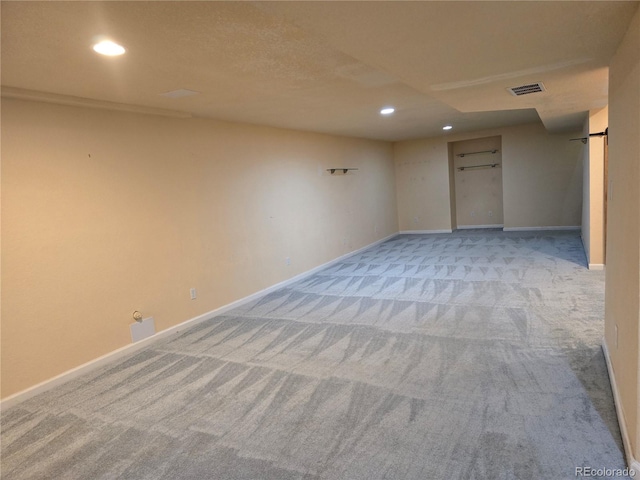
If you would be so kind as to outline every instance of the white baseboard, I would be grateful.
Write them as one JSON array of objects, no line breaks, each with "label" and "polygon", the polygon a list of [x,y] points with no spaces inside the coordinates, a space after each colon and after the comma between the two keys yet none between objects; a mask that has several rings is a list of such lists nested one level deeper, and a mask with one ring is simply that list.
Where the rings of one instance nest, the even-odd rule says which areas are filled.
[{"label": "white baseboard", "polygon": [[624,447],[627,466],[631,469],[635,470],[636,473],[640,473],[640,463],[634,458],[626,424],[624,412],[619,396],[616,380],[605,339],[603,337],[602,344],[602,348],[606,363],[613,395],[620,430]]},{"label": "white baseboard", "polygon": [[457,229],[461,230],[468,229],[490,229],[503,228],[503,224],[492,224],[490,225],[462,225],[457,226]]},{"label": "white baseboard", "polygon": [[540,227],[504,227],[503,230],[506,231],[531,231],[562,230],[581,230],[582,226],[544,226]]},{"label": "white baseboard", "polygon": [[[605,264],[588,263],[588,268],[589,270],[600,271],[604,270],[605,268]],[[583,236],[581,236],[581,240],[583,247],[583,248],[587,262],[589,257],[589,253],[586,247]]]},{"label": "white baseboard", "polygon": [[9,396],[0,401],[0,410],[10,408],[26,400],[117,360],[144,348],[164,338],[177,333],[257,299],[267,294],[301,280],[363,251],[396,237],[397,233],[381,239],[295,276],[228,304],[185,321],[179,324],[164,330],[144,339],[117,349],[45,381]]},{"label": "white baseboard", "polygon": [[400,231],[399,234],[437,234],[448,233],[452,233],[452,229],[445,229],[441,230],[408,230]]}]

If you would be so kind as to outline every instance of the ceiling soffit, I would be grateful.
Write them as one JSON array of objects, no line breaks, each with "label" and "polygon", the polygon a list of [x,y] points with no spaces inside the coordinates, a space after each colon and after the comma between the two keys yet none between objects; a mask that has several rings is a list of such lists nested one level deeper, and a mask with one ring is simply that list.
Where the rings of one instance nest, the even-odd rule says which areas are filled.
[{"label": "ceiling soffit", "polygon": [[[456,124],[456,132],[537,121],[539,116],[550,129],[575,128],[581,113],[606,105],[607,65],[638,3],[628,2],[74,2],[2,2],[2,83],[4,92],[42,91],[58,98],[71,97],[191,115],[343,135],[391,140],[440,135],[444,123]],[[118,58],[99,58],[90,48],[95,36],[107,35],[127,46],[127,54]],[[547,92],[516,98],[505,89],[530,81],[544,81]],[[171,99],[161,94],[184,88],[198,94]],[[394,105],[397,113],[385,119],[376,113],[384,105]]]}]

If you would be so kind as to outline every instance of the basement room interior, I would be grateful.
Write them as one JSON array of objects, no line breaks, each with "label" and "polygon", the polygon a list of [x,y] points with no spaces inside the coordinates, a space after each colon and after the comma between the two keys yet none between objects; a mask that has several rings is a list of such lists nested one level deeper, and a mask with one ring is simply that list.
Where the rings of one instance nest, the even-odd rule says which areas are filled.
[{"label": "basement room interior", "polygon": [[1,0],[1,313],[0,454],[2,479],[433,480],[635,478],[640,462],[640,1],[101,1],[81,2]]}]

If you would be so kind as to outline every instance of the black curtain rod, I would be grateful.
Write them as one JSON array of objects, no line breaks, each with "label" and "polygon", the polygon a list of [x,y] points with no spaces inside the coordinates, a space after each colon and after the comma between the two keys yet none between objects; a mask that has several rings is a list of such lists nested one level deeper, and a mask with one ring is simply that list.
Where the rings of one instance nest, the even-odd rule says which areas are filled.
[{"label": "black curtain rod", "polygon": [[584,144],[586,144],[589,137],[601,137],[605,136],[608,137],[608,127],[602,132],[594,133],[590,133],[588,137],[574,138],[569,140],[572,141],[580,141]]}]

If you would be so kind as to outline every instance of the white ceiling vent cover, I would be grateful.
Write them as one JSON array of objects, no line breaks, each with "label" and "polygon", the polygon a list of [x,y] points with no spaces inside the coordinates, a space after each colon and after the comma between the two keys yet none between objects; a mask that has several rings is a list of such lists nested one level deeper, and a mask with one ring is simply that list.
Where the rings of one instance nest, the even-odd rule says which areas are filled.
[{"label": "white ceiling vent cover", "polygon": [[544,85],[540,82],[536,83],[530,84],[514,87],[511,87],[507,89],[512,95],[516,96],[520,96],[545,91]]}]

